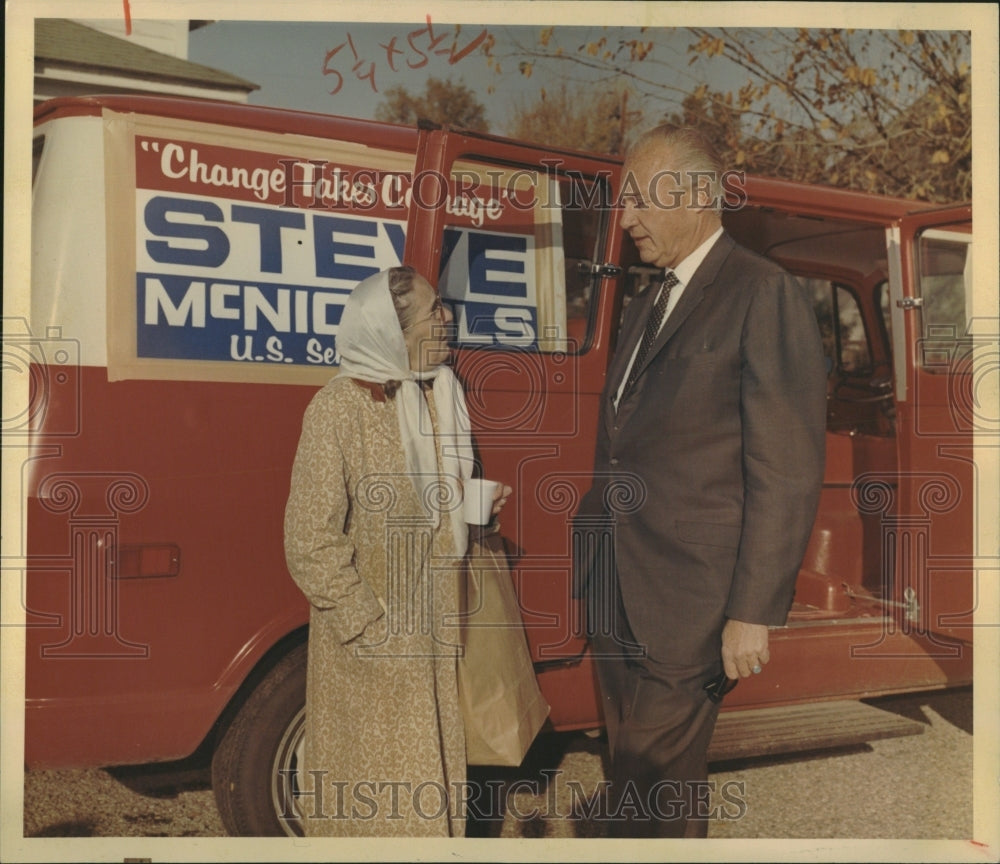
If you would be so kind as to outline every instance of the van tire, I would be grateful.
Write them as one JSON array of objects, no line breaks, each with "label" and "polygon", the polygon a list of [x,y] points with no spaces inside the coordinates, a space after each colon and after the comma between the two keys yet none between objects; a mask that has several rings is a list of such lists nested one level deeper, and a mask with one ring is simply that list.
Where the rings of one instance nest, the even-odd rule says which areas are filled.
[{"label": "van tire", "polygon": [[[287,770],[296,768],[296,746],[303,738],[305,704],[307,645],[303,643],[292,648],[261,680],[225,729],[213,755],[211,769],[213,791],[223,825],[231,836],[302,836],[302,828],[296,814],[292,776]],[[281,818],[282,811],[294,818]]]}]

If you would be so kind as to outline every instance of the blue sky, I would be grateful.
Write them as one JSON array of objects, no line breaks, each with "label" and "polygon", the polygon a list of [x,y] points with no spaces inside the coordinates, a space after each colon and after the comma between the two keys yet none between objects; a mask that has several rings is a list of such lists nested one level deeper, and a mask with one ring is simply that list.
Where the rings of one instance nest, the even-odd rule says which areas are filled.
[{"label": "blue sky", "polygon": [[[466,14],[464,24],[456,25],[455,6],[436,10],[432,19],[424,7],[409,6],[392,21],[329,20],[305,21],[218,20],[190,34],[189,59],[230,72],[261,85],[250,97],[251,103],[371,119],[387,90],[401,85],[414,94],[422,94],[427,77],[433,76],[467,84],[485,106],[490,130],[509,135],[512,109],[534,103],[542,87],[553,88],[563,82],[580,89],[581,99],[600,88],[620,84],[623,77],[587,66],[590,57],[580,47],[600,41],[601,51],[614,50],[622,40],[640,39],[657,45],[644,61],[623,64],[639,75],[628,107],[643,109],[643,127],[659,121],[665,112],[675,110],[684,94],[704,83],[717,90],[735,90],[748,81],[748,74],[723,57],[705,58],[687,51],[696,39],[685,25],[725,24],[760,56],[770,55],[775,47],[762,38],[765,24],[835,26],[842,24],[882,27],[895,33],[895,26],[914,26],[918,21],[886,19],[884,6],[858,21],[851,20],[853,11],[868,4],[857,4],[832,20],[811,20],[799,4],[791,4],[781,22],[756,20],[757,26],[742,26],[734,14],[724,22],[707,19],[702,9],[718,12],[712,4],[595,3],[565,7],[536,3],[532,23],[508,22],[496,13],[508,4],[495,3],[464,6],[481,11],[482,17]],[[548,48],[561,47],[567,60],[536,62],[529,78],[517,69],[551,23],[556,23]],[[879,66],[888,51],[876,36],[870,52],[862,51],[858,62]],[[500,60],[501,74],[492,69],[478,47],[486,39],[494,43],[493,55]],[[578,8],[579,14],[564,22],[544,10]],[[636,16],[639,9],[652,9],[657,15]],[[940,16],[934,23],[944,28],[951,22]],[[644,29],[632,23],[650,23]]]},{"label": "blue sky", "polygon": [[[516,45],[535,46],[543,26],[464,25],[455,40],[455,26],[432,21],[430,34],[425,20],[410,23],[217,21],[191,34],[189,59],[236,74],[262,86],[250,97],[252,103],[371,118],[386,90],[401,85],[414,93],[422,93],[427,76],[460,81],[473,89],[485,107],[492,131],[504,133],[513,105],[533,102],[542,86],[550,87],[564,79],[570,84],[595,84],[602,76],[568,61],[535,67],[530,78],[520,73],[515,59],[501,60],[501,75],[490,69],[478,47],[454,63],[430,50],[431,38],[439,39],[437,50],[454,47],[459,54],[486,34],[494,39],[497,56],[509,55]],[[641,36],[639,28],[559,27],[557,37],[569,53],[579,45],[605,37],[611,42]],[[682,29],[658,28],[658,39],[669,41],[672,52],[683,62],[690,35]]]}]

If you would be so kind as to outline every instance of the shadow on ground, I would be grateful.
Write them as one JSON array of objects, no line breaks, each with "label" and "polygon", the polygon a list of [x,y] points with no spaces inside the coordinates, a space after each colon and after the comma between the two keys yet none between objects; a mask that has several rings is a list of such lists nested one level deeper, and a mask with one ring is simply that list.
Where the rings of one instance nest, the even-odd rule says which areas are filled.
[{"label": "shadow on ground", "polygon": [[926,705],[944,720],[967,734],[973,734],[973,686],[967,686],[947,690],[880,697],[863,701],[874,706],[926,724],[930,722],[922,708]]}]

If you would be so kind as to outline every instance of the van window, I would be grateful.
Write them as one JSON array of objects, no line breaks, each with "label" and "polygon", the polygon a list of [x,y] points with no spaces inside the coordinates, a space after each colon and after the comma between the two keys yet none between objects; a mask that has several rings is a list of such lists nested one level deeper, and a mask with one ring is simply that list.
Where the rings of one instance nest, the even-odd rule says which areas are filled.
[{"label": "van window", "polygon": [[846,286],[827,280],[815,278],[803,278],[802,282],[811,298],[821,333],[828,370],[842,374],[857,375],[869,373],[872,367],[870,348],[860,308],[856,298]]},{"label": "van window", "polygon": [[918,262],[919,295],[922,299],[922,313],[924,336],[930,338],[960,338],[966,333],[969,320],[969,299],[967,289],[967,279],[971,262],[968,236],[946,231],[928,230],[923,233],[918,241]]},{"label": "van window", "polygon": [[592,271],[594,262],[600,261],[603,214],[607,212],[607,182],[552,171],[465,161],[455,163],[451,176],[454,202],[467,201],[469,206],[449,206],[445,223],[439,291],[451,305],[457,328],[456,345],[466,348],[517,348],[547,352],[579,353],[585,350],[591,337],[596,278]]},{"label": "van window", "polygon": [[875,297],[876,301],[875,305],[878,310],[879,317],[884,335],[884,342],[887,352],[891,357],[892,339],[891,302],[889,284],[888,280],[883,280],[875,287]]}]

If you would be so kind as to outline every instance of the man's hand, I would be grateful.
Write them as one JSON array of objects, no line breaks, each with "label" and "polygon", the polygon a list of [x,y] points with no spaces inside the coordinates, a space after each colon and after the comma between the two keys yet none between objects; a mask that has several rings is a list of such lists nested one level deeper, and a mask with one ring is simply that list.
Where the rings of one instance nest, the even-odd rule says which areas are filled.
[{"label": "man's hand", "polygon": [[768,640],[768,625],[755,624],[729,619],[723,627],[721,653],[726,675],[732,679],[751,676],[756,666],[758,672],[769,661]]}]

